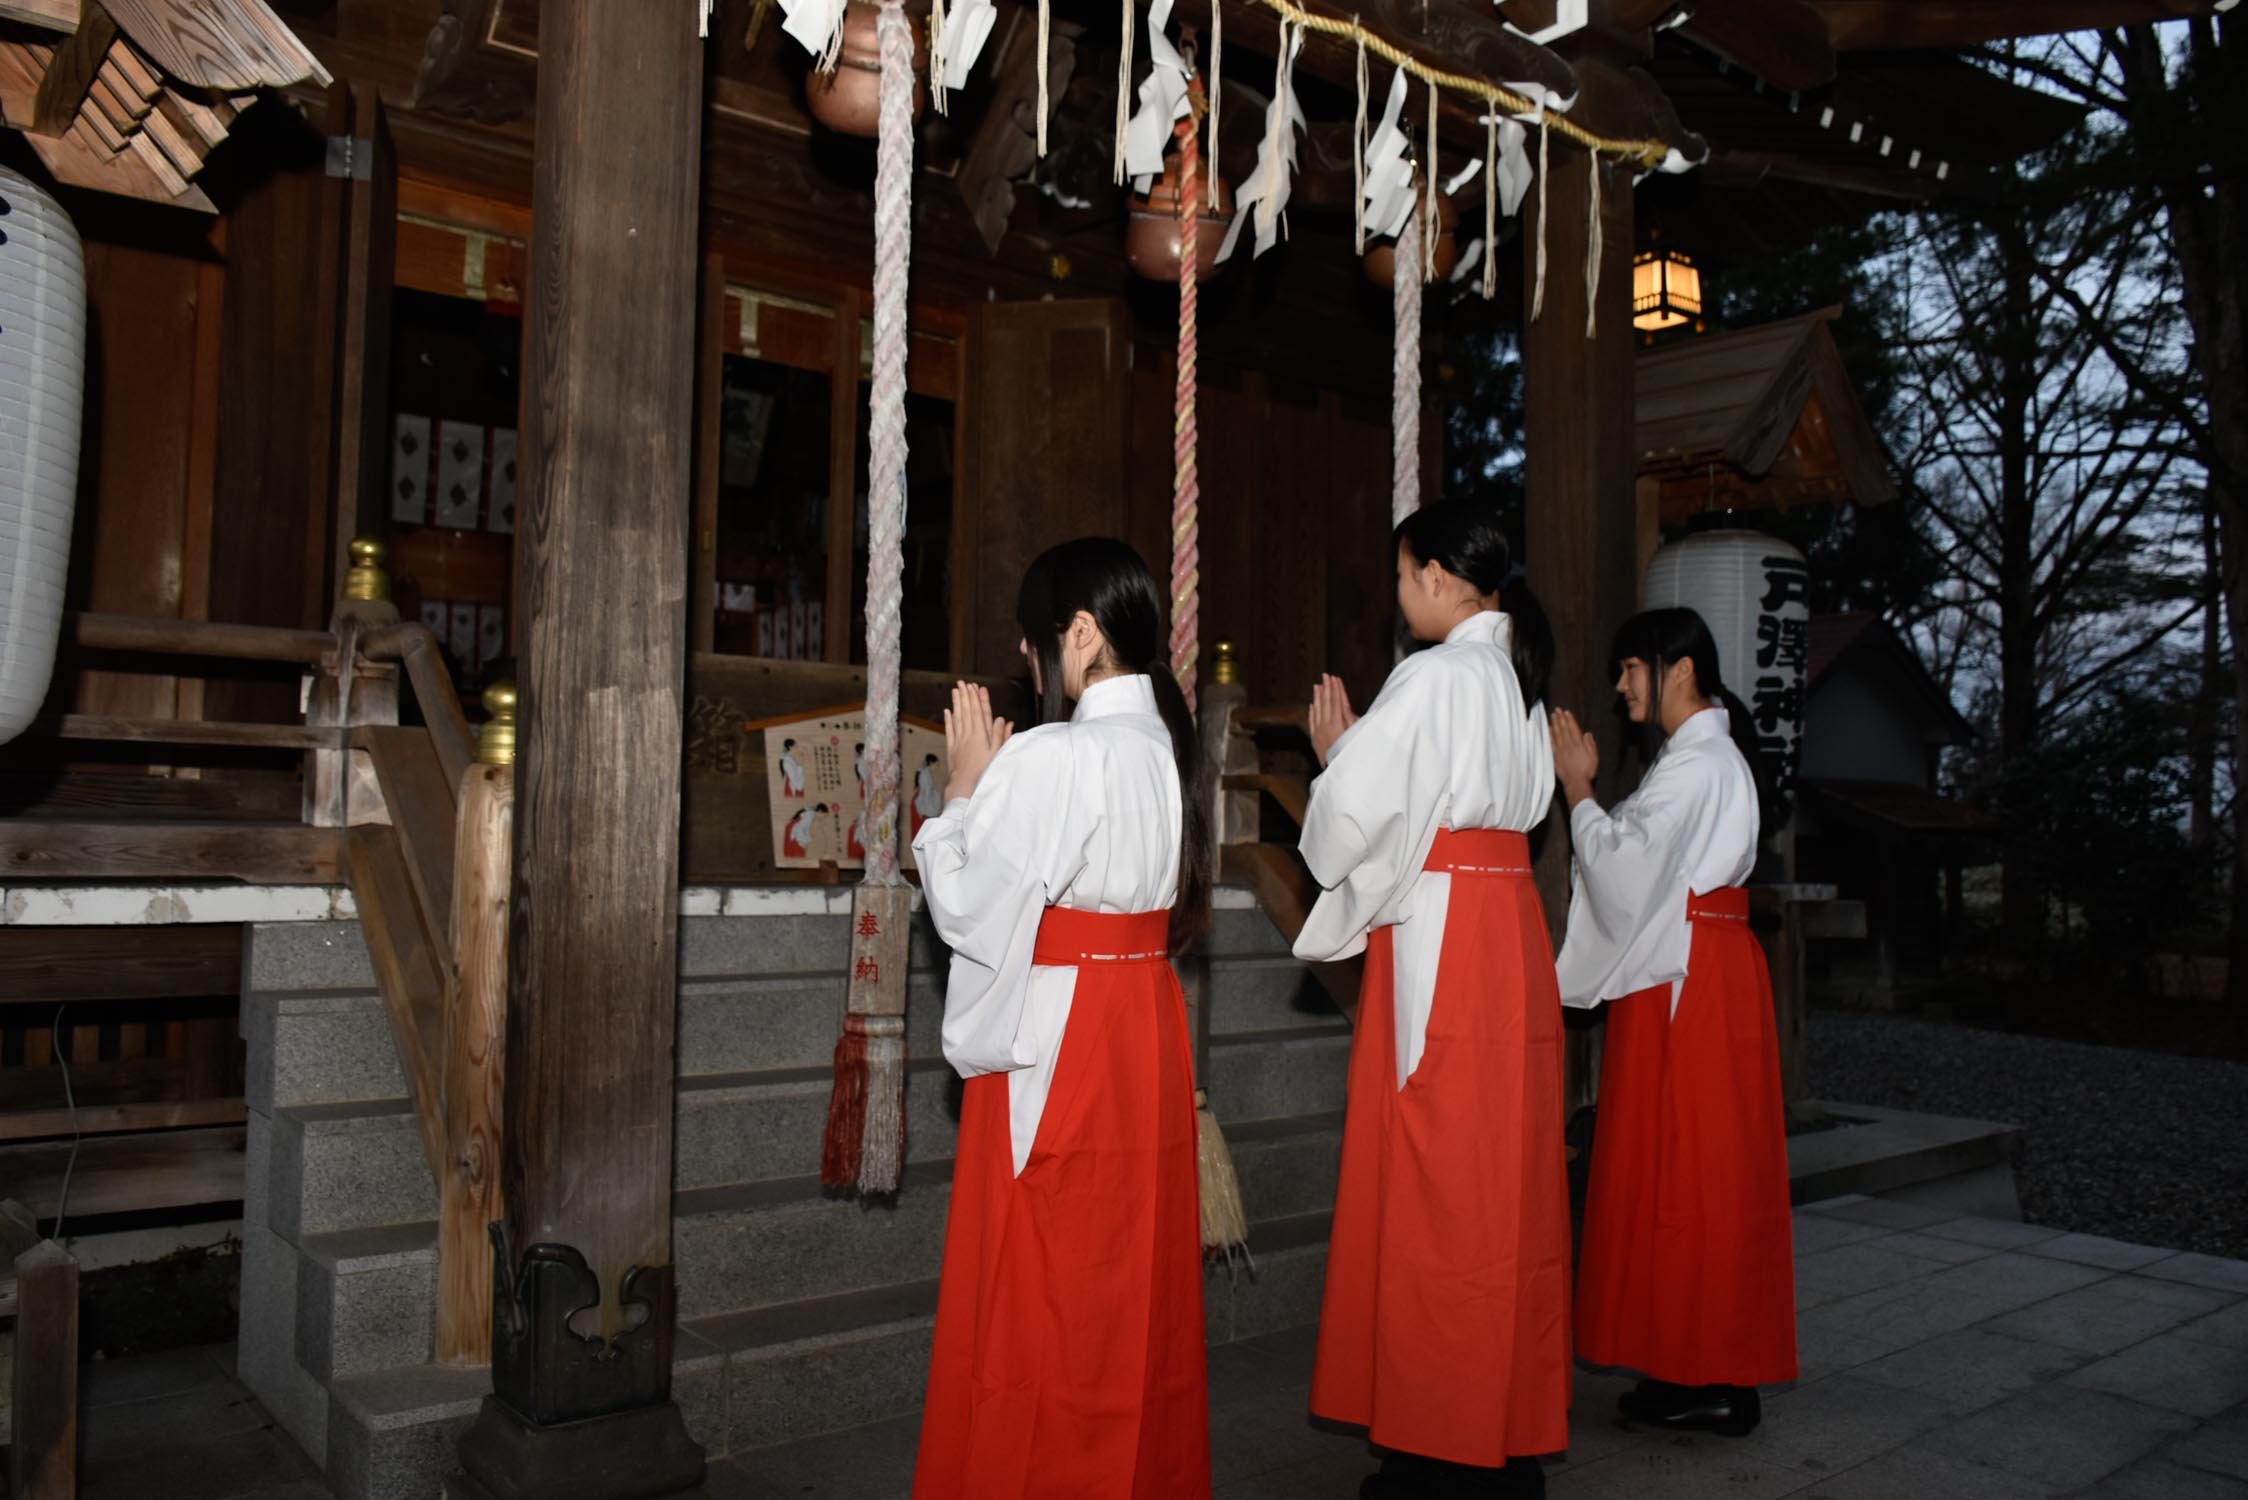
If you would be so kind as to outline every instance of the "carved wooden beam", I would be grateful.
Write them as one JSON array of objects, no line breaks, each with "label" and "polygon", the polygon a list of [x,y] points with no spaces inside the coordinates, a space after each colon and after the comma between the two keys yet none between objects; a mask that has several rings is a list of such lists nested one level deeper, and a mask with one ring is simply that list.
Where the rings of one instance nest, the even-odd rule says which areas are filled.
[{"label": "carved wooden beam", "polygon": [[[1017,183],[1036,163],[1037,51],[1035,14],[1019,4],[1008,6],[985,55],[993,61],[987,70],[994,94],[963,158],[955,182],[987,247],[996,255],[1015,210]],[[1074,66],[1078,24],[1063,22],[1050,28],[1048,94],[1057,101],[1065,94]]]},{"label": "carved wooden beam", "polygon": [[333,80],[318,59],[262,0],[200,0],[192,7],[166,0],[104,0],[120,29],[170,78],[191,86],[231,93],[266,87],[284,87],[309,77],[324,87]]},{"label": "carved wooden beam", "polygon": [[1804,0],[1726,0],[1722,4],[1702,5],[1680,27],[1681,34],[1735,63],[1776,88],[1793,91],[1815,88],[1835,79],[1835,48],[1828,34],[1826,18]]},{"label": "carved wooden beam", "polygon": [[52,138],[66,133],[87,98],[102,63],[116,37],[116,24],[96,0],[89,0],[76,31],[57,43],[39,85],[30,132]]},{"label": "carved wooden beam", "polygon": [[534,96],[535,64],[512,51],[490,46],[501,11],[501,0],[445,0],[445,10],[429,32],[410,98],[412,108],[432,110],[494,124],[522,117],[531,107]]},{"label": "carved wooden beam", "polygon": [[0,20],[17,21],[49,31],[67,34],[79,26],[79,0],[0,0]]},{"label": "carved wooden beam", "polygon": [[[1357,19],[1367,30],[1433,69],[1479,77],[1498,85],[1537,84],[1567,99],[1577,91],[1574,69],[1557,54],[1509,28],[1487,0],[1379,0],[1351,7],[1334,0],[1301,0],[1306,11],[1336,20]],[[1247,65],[1251,77],[1269,80],[1279,21],[1275,14],[1250,0],[1219,0],[1226,5],[1226,69]],[[1309,31],[1296,67],[1302,72],[1348,90],[1355,90],[1356,47],[1348,38]],[[1480,102],[1447,92],[1440,103],[1440,131],[1462,145],[1472,140],[1479,151],[1483,133]],[[1208,33],[1211,0],[1180,0],[1173,10],[1175,21]],[[1388,65],[1372,58],[1377,88],[1387,88]],[[1425,102],[1416,95],[1411,118],[1424,121]],[[1113,38],[1096,32],[1090,41],[1103,48],[1113,45]],[[1237,45],[1257,55],[1255,60],[1244,59]],[[1613,131],[1605,122],[1592,128]]]},{"label": "carved wooden beam", "polygon": [[1826,19],[1834,47],[1840,50],[1955,48],[2011,38],[2210,15],[2216,7],[2208,0],[1982,0],[1978,3],[1904,3],[1900,0],[1807,0]]}]

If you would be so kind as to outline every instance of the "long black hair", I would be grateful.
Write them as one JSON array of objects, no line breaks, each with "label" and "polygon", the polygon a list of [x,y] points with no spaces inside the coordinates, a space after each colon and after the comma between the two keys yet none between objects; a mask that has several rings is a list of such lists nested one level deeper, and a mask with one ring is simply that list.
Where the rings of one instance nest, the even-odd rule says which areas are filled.
[{"label": "long black hair", "polygon": [[1749,709],[1722,681],[1716,644],[1704,619],[1690,607],[1671,607],[1643,611],[1628,618],[1619,628],[1612,643],[1610,673],[1619,676],[1625,659],[1639,659],[1649,670],[1648,732],[1661,735],[1663,679],[1671,663],[1687,661],[1693,665],[1697,690],[1705,700],[1726,710],[1731,736],[1754,776],[1761,827],[1766,833],[1777,829],[1782,815],[1772,767],[1756,736]]},{"label": "long black hair", "polygon": [[1556,647],[1550,622],[1524,579],[1514,569],[1511,551],[1495,510],[1463,499],[1438,501],[1413,512],[1395,527],[1392,543],[1418,564],[1436,563],[1486,596],[1496,596],[1513,622],[1511,658],[1527,713],[1546,698]]},{"label": "long black hair", "polygon": [[1170,735],[1180,782],[1183,822],[1177,899],[1170,919],[1171,950],[1182,953],[1208,926],[1214,850],[1199,731],[1168,663],[1163,599],[1145,562],[1129,544],[1110,538],[1088,536],[1049,549],[1032,561],[1022,581],[1016,618],[1039,667],[1039,720],[1050,723],[1068,717],[1069,703],[1063,682],[1061,639],[1078,612],[1088,613],[1108,643],[1108,664],[1123,673],[1149,676],[1157,705]]}]

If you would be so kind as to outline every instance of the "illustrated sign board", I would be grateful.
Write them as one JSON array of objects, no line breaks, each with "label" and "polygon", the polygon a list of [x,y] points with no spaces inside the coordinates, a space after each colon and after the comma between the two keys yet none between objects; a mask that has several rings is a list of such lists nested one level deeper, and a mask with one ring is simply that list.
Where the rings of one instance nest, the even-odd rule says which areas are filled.
[{"label": "illustrated sign board", "polygon": [[[865,867],[865,737],[863,708],[844,708],[799,718],[746,724],[744,729],[763,734],[775,866],[784,869],[815,869],[828,862],[848,870]],[[904,868],[915,868],[909,842],[924,821],[940,812],[946,776],[944,737],[939,725],[905,716],[901,720],[903,758],[900,818]]]}]

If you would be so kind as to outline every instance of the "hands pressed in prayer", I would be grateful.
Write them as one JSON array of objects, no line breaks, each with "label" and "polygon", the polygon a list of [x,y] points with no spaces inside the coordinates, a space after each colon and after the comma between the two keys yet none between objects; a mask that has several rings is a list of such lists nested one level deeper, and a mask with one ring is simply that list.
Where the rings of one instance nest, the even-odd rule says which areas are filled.
[{"label": "hands pressed in prayer", "polygon": [[945,796],[946,802],[971,796],[988,766],[1014,730],[1011,722],[995,717],[987,688],[956,681],[951,706],[944,711],[948,775]]},{"label": "hands pressed in prayer", "polygon": [[1308,718],[1309,731],[1315,751],[1322,765],[1326,764],[1333,745],[1357,720],[1358,716],[1349,704],[1346,687],[1341,678],[1326,673],[1315,683]]},{"label": "hands pressed in prayer", "polygon": [[1562,788],[1566,804],[1572,808],[1579,802],[1592,797],[1600,763],[1596,740],[1567,709],[1557,709],[1551,714],[1550,725],[1556,776]]}]

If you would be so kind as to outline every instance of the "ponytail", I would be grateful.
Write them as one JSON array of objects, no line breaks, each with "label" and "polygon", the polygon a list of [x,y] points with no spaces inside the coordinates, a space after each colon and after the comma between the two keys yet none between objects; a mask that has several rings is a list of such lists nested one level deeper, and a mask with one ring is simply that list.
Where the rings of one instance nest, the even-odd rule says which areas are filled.
[{"label": "ponytail", "polygon": [[1168,942],[1173,953],[1183,952],[1208,928],[1215,854],[1210,787],[1196,721],[1167,662],[1162,595],[1144,561],[1127,543],[1091,536],[1062,544],[1039,555],[1027,569],[1018,598],[1017,621],[1039,666],[1041,722],[1055,722],[1068,716],[1061,658],[1061,634],[1079,611],[1089,613],[1106,639],[1116,668],[1149,676],[1156,705],[1171,738],[1182,798],[1181,856]]},{"label": "ponytail", "polygon": [[1551,622],[1523,576],[1517,573],[1500,592],[1501,607],[1511,620],[1512,638],[1511,658],[1527,715],[1543,704],[1549,689],[1556,648]]},{"label": "ponytail", "polygon": [[1464,499],[1452,499],[1421,507],[1398,523],[1393,532],[1393,548],[1403,550],[1416,564],[1436,563],[1484,596],[1496,596],[1513,622],[1511,661],[1519,684],[1526,714],[1535,710],[1547,695],[1556,646],[1550,622],[1522,577],[1514,569],[1510,549],[1496,509]]},{"label": "ponytail", "polygon": [[1784,803],[1778,792],[1769,757],[1757,736],[1750,711],[1738,696],[1720,682],[1713,689],[1703,688],[1703,696],[1726,711],[1731,737],[1748,765],[1755,783],[1760,823],[1760,835],[1775,832],[1784,820]]},{"label": "ponytail", "polygon": [[1198,726],[1170,667],[1160,656],[1144,669],[1152,684],[1157,708],[1171,736],[1182,798],[1182,838],[1176,897],[1171,916],[1169,944],[1173,954],[1184,953],[1203,933],[1209,925],[1215,849],[1211,813],[1211,788]]}]

